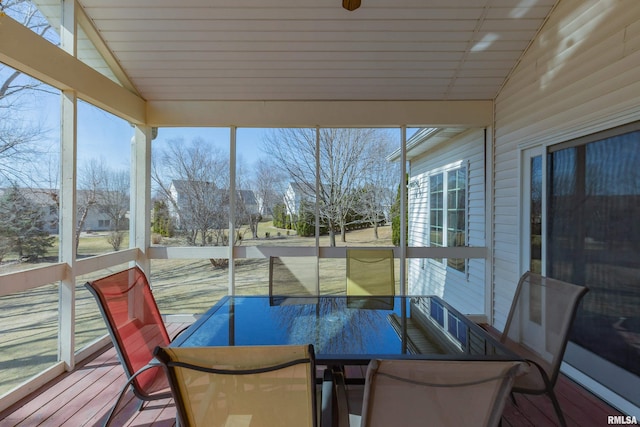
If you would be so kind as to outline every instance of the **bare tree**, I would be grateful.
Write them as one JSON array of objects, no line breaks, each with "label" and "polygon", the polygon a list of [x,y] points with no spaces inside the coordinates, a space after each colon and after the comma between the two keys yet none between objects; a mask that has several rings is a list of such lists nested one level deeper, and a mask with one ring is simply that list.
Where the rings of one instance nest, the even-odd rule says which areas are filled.
[{"label": "bare tree", "polygon": [[199,238],[200,246],[228,244],[227,236],[229,207],[228,181],[229,175],[228,158],[217,149],[206,145],[202,139],[196,139],[188,146],[182,139],[170,140],[166,150],[158,153],[153,157],[152,177],[160,192],[169,203],[173,211],[177,216],[179,229],[186,233],[189,244],[196,244]]},{"label": "bare tree", "polygon": [[[32,180],[34,171],[32,166],[35,159],[47,154],[47,148],[42,142],[47,131],[38,121],[33,113],[38,93],[56,93],[51,88],[17,70],[0,64],[0,181],[9,182],[27,182]],[[57,35],[32,2],[24,0],[6,0],[0,2],[0,13],[5,13],[42,36],[55,42]]]},{"label": "bare tree", "polygon": [[400,176],[399,169],[399,163],[387,161],[387,157],[398,147],[386,134],[380,134],[378,139],[373,139],[367,146],[366,157],[370,159],[370,163],[366,171],[366,183],[360,190],[355,210],[360,219],[373,228],[375,240],[379,238],[378,227],[382,221],[386,222],[390,221],[390,210],[395,200],[397,185]]},{"label": "bare tree", "polygon": [[57,44],[58,36],[44,16],[40,13],[33,1],[27,0],[3,0],[0,4],[0,12],[6,13],[8,15],[36,33],[49,40]]},{"label": "bare tree", "polygon": [[124,224],[129,206],[129,200],[130,178],[129,173],[125,170],[114,171],[106,168],[102,171],[106,174],[103,179],[103,191],[98,193],[98,209],[109,217],[111,232],[109,238],[109,242],[115,251],[119,250],[123,240],[123,234],[122,230],[126,225]]},{"label": "bare tree", "polygon": [[249,176],[247,165],[242,156],[238,156],[236,163],[236,180],[235,184],[236,188],[236,193],[234,214],[234,218],[236,226],[234,244],[243,239],[247,232],[251,232],[253,237],[257,239],[257,232],[258,224],[262,217],[259,208],[259,204],[256,198],[256,194],[252,189],[252,182]]},{"label": "bare tree", "polygon": [[[2,108],[6,106],[11,107],[10,103],[4,103],[0,110],[0,181],[9,182],[14,181],[29,182],[33,169],[29,166],[33,161],[41,153],[35,143],[41,137],[43,132],[40,127],[27,124],[23,122],[9,119],[9,113]],[[0,99],[1,103],[5,99]]]},{"label": "bare tree", "polygon": [[[273,215],[273,208],[277,203],[282,203],[286,189],[287,184],[286,175],[281,172],[271,161],[260,159],[254,165],[254,177],[251,185],[259,206],[259,212],[261,216]],[[252,229],[253,237],[257,239],[258,235],[257,223],[255,229]]]},{"label": "bare tree", "polygon": [[99,202],[100,193],[105,185],[105,178],[107,175],[107,170],[103,161],[99,161],[95,159],[92,159],[86,163],[79,169],[78,174],[77,209],[77,222],[75,234],[75,240],[76,250],[78,250],[81,232],[84,231],[87,218],[91,210],[95,209]]},{"label": "bare tree", "polygon": [[315,200],[318,205],[321,223],[326,226],[329,233],[331,246],[335,246],[335,231],[340,231],[342,241],[346,241],[346,231],[349,224],[349,216],[356,208],[357,198],[354,189],[365,186],[368,171],[379,159],[370,157],[369,145],[386,135],[385,131],[373,129],[331,128],[320,130],[319,158],[320,162],[320,185],[317,194],[315,189],[316,175],[316,129],[292,129],[276,129],[265,138],[266,150],[275,160],[277,165],[298,187],[304,189],[307,200]]},{"label": "bare tree", "polygon": [[129,198],[130,180],[129,173],[125,170],[115,171],[105,168],[101,171],[106,175],[102,178],[103,186],[102,191],[98,196],[98,203],[101,211],[109,217],[112,231],[119,231],[123,229],[125,216],[129,208]]}]

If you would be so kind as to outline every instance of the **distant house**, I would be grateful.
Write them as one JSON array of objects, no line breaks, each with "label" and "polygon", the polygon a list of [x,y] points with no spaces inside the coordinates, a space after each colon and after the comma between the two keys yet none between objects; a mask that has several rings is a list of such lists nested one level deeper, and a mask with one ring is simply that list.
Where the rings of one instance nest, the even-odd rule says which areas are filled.
[{"label": "distant house", "polygon": [[172,180],[168,192],[169,201],[168,206],[169,214],[174,221],[177,228],[180,228],[180,217],[179,213],[181,209],[186,208],[187,204],[187,198],[188,194],[187,189],[188,181],[184,180]]},{"label": "distant house", "polygon": [[[76,192],[78,200],[78,206],[84,206],[90,198],[94,198],[95,200],[89,210],[83,226],[83,231],[95,232],[96,231],[112,231],[117,226],[119,230],[128,229],[129,199],[127,195],[118,195],[116,192],[79,190]],[[118,223],[114,224],[113,218],[116,214],[120,216]]]},{"label": "distant house", "polygon": [[237,190],[237,202],[240,203],[245,214],[254,215],[261,214],[261,204],[258,199],[254,191],[250,190]]},{"label": "distant house", "polygon": [[291,182],[287,188],[284,197],[284,202],[287,216],[292,218],[300,213],[300,208],[303,202],[314,203],[315,201],[315,185],[310,183],[303,183]]},{"label": "distant house", "polygon": [[[52,234],[57,234],[59,225],[58,206],[59,189],[37,188],[17,188],[24,198],[30,201],[36,206],[38,206],[41,213],[45,231]],[[83,231],[90,231],[94,232],[101,231],[111,231],[113,226],[111,217],[107,214],[101,206],[98,204],[89,209],[84,225]],[[89,192],[85,190],[77,190],[78,205],[82,205],[85,200],[89,197]],[[0,188],[0,197],[2,197],[11,188]]]},{"label": "distant house", "polygon": [[[45,231],[51,234],[58,234],[58,203],[57,205],[58,190],[54,189],[20,188],[17,189],[21,196],[39,208]],[[3,196],[12,190],[12,188],[0,188],[0,197],[5,197]]]},{"label": "distant house", "polygon": [[188,190],[189,181],[185,180],[172,180],[169,189],[169,196],[172,202],[169,209],[172,215],[177,215],[176,209],[180,209],[181,207],[185,207],[187,202]]},{"label": "distant house", "polygon": [[[169,194],[171,201],[169,205],[169,211],[178,228],[181,228],[181,222],[184,223],[195,209],[204,208],[211,212],[220,212],[220,216],[224,212],[228,213],[228,195],[226,189],[217,188],[213,183],[203,181],[173,180],[169,189]],[[253,190],[237,190],[236,194],[237,214],[255,217],[260,213],[258,200]]]}]

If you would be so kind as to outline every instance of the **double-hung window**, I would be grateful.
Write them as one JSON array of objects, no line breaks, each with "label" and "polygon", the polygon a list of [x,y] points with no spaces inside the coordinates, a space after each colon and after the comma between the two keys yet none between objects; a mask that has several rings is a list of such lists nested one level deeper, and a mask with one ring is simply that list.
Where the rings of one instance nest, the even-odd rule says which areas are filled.
[{"label": "double-hung window", "polygon": [[[430,246],[441,247],[457,247],[466,245],[467,235],[467,166],[458,166],[447,168],[430,175],[429,180],[429,240]],[[447,258],[446,265],[450,268],[463,272],[467,269],[465,259],[453,258]],[[443,263],[442,259],[435,260]]]}]

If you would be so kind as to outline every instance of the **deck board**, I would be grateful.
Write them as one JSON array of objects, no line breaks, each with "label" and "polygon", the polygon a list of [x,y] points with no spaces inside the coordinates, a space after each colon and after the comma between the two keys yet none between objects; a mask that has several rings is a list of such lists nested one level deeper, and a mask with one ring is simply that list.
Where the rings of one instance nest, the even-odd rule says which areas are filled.
[{"label": "deck board", "polygon": [[[49,427],[64,426],[72,427],[85,426],[96,427],[102,425],[126,379],[114,349],[110,345],[89,360],[79,364],[73,372],[64,374],[0,414],[0,427],[30,427],[45,426]],[[569,426],[597,426],[606,425],[608,415],[620,415],[620,413],[566,377],[561,375],[556,386],[556,392]],[[171,399],[146,402],[143,411],[137,411],[138,399],[128,390],[125,400],[121,405],[113,425],[127,427],[139,426],[160,427],[173,427],[175,423],[175,407]],[[508,401],[505,407],[502,425],[506,427],[553,427],[559,425],[550,400],[545,396],[516,395],[517,407]],[[356,388],[351,399],[362,399],[362,392]],[[357,402],[351,406],[359,406]]]}]

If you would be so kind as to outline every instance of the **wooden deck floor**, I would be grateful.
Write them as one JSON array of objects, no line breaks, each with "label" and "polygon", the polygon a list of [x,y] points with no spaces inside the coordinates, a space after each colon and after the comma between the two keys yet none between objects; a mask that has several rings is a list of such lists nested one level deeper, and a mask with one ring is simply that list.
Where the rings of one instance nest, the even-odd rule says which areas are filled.
[{"label": "wooden deck floor", "polygon": [[[91,359],[81,364],[72,373],[66,373],[0,414],[0,427],[16,426],[25,427],[45,426],[49,427],[66,426],[70,427],[89,426],[101,426],[121,387],[125,381],[124,372],[119,363],[115,351],[111,346]],[[607,416],[621,414],[567,378],[562,376],[555,388],[569,426],[602,426],[607,424]],[[175,408],[171,399],[146,403],[145,409],[139,412],[136,410],[138,401],[129,390],[126,396],[126,401],[112,425],[130,427],[137,426],[167,427],[175,425]],[[557,422],[551,403],[546,396],[527,396],[517,395],[518,407],[509,402],[505,408],[502,425],[506,427],[513,426],[533,426],[537,427],[556,426]],[[360,390],[354,390],[350,398],[357,400],[361,395]]]}]

